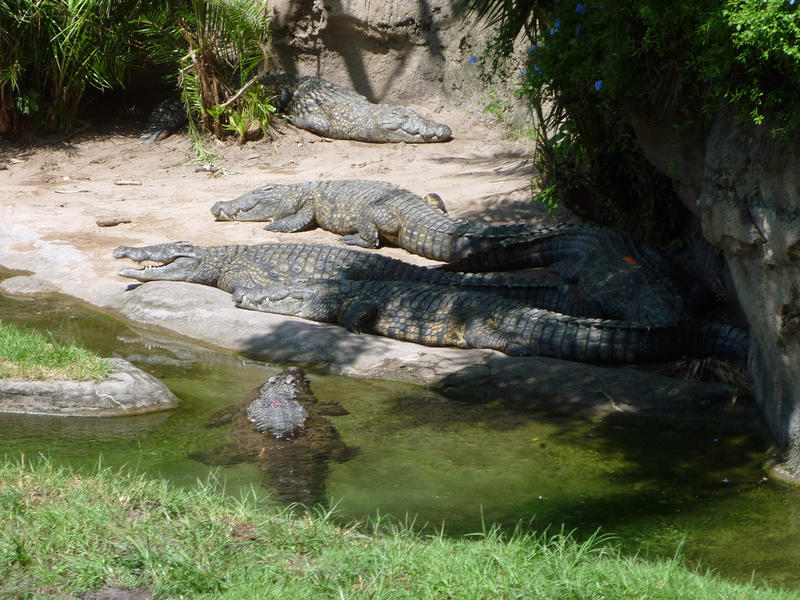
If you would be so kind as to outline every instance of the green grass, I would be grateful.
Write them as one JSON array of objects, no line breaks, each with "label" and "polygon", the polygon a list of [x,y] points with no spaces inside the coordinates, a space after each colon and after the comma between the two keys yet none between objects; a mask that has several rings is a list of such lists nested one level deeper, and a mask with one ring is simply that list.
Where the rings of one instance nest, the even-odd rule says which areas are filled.
[{"label": "green grass", "polygon": [[84,349],[59,343],[34,331],[23,330],[12,324],[6,324],[0,321],[0,379],[7,378],[39,380],[49,379],[68,380],[88,380],[99,381],[105,378],[111,370],[109,362]]},{"label": "green grass", "polygon": [[6,459],[0,462],[0,598],[72,598],[103,586],[148,587],[156,598],[307,599],[321,598],[464,599],[490,598],[583,599],[795,599],[797,594],[720,580],[709,573],[690,570],[678,558],[661,562],[622,556],[607,539],[597,536],[581,543],[565,533],[521,533],[507,538],[492,530],[465,539],[421,535],[408,528],[376,523],[341,527],[324,511],[301,514],[268,506],[258,492],[234,501],[223,494],[218,481],[209,481],[185,490],[161,481],[103,469],[85,476],[38,459],[35,465]]}]

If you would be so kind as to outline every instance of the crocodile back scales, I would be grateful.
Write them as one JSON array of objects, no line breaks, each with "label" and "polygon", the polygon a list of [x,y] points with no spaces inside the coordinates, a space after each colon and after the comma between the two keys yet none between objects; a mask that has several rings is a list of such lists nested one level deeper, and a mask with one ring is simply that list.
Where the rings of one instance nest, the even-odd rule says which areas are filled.
[{"label": "crocodile back scales", "polygon": [[233,299],[242,307],[343,324],[352,330],[362,330],[397,339],[435,346],[455,346],[465,348],[490,348],[512,355],[537,355],[595,363],[629,363],[667,360],[685,356],[719,356],[743,359],[747,351],[747,335],[733,326],[707,322],[695,322],[673,327],[653,327],[646,324],[576,317],[535,308],[490,294],[449,290],[436,285],[418,284],[410,288],[396,281],[317,281],[295,286],[278,286],[278,292],[268,289],[238,294]]}]

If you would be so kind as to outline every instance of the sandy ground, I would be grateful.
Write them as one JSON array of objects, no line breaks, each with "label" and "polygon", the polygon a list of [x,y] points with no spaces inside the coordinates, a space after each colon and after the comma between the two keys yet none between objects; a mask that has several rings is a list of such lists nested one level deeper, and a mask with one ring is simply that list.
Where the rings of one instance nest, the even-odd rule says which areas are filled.
[{"label": "sandy ground", "polygon": [[[265,182],[285,183],[324,179],[360,178],[390,181],[421,194],[431,191],[439,192],[453,216],[489,221],[536,220],[542,214],[530,200],[530,183],[533,172],[525,143],[504,139],[503,132],[476,121],[444,113],[435,117],[452,125],[455,139],[441,144],[376,144],[324,139],[284,124],[274,140],[237,145],[235,141],[211,143],[219,154],[218,171],[210,173],[191,161],[188,137],[180,133],[153,145],[139,145],[135,132],[107,134],[87,133],[59,143],[26,149],[6,149],[0,158],[7,168],[0,172],[0,223],[5,227],[26,227],[42,240],[71,246],[88,256],[101,276],[110,277],[121,265],[111,259],[111,250],[119,244],[134,245],[180,240],[206,245],[288,240],[336,242],[336,236],[319,230],[298,234],[274,234],[263,231],[259,223],[215,223],[208,210],[215,201],[229,199]],[[425,261],[394,247],[383,251],[416,262]],[[16,245],[14,251],[24,251],[24,246]],[[119,225],[102,226],[121,220]]]}]

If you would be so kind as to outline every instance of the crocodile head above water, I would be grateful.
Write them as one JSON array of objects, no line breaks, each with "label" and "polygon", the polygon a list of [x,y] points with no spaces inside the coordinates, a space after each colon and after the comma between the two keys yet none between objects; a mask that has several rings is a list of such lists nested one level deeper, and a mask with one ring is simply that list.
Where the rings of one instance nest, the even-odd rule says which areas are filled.
[{"label": "crocodile head above water", "polygon": [[218,201],[212,206],[211,211],[216,220],[223,221],[235,220],[240,221],[266,221],[272,219],[279,204],[286,196],[286,190],[288,186],[277,184],[264,184],[230,201]]},{"label": "crocodile head above water", "polygon": [[186,281],[214,285],[219,275],[219,270],[214,268],[209,262],[209,247],[197,247],[188,242],[181,241],[142,247],[119,246],[113,252],[113,256],[118,259],[127,258],[139,263],[150,261],[157,264],[150,264],[138,269],[128,268],[118,271],[119,275],[143,281],[163,280],[178,281]]}]

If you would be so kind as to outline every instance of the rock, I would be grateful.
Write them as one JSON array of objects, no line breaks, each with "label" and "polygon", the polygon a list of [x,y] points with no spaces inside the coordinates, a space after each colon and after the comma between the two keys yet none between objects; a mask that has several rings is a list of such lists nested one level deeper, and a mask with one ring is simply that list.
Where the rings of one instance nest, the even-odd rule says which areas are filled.
[{"label": "rock", "polygon": [[228,294],[218,289],[184,282],[152,281],[127,292],[118,311],[129,319],[169,330],[177,334],[233,350],[264,361],[316,365],[342,375],[403,381],[429,387],[459,400],[483,401],[504,400],[536,410],[594,418],[717,422],[724,416],[740,421],[756,422],[740,403],[733,408],[731,401],[736,392],[732,386],[720,383],[684,381],[636,369],[605,367],[540,357],[512,357],[490,350],[427,347],[372,335],[353,335],[342,327],[235,308]]},{"label": "rock", "polygon": [[[733,290],[749,323],[752,343],[749,365],[755,385],[756,397],[768,426],[784,453],[784,462],[776,469],[784,476],[800,480],[800,282],[800,142],[796,139],[782,141],[772,136],[768,126],[759,127],[737,121],[731,114],[718,114],[702,143],[676,145],[665,142],[676,139],[664,130],[636,126],[638,137],[649,158],[675,181],[682,200],[698,217],[704,238],[722,254]],[[669,160],[677,148],[683,149],[678,166]]]},{"label": "rock", "polygon": [[133,222],[129,217],[102,216],[96,218],[96,224],[100,227],[113,227],[122,224],[127,224]]},{"label": "rock", "polygon": [[[429,119],[446,101],[467,113],[480,116],[487,95],[482,87],[477,57],[482,55],[493,29],[465,22],[454,15],[453,2],[446,0],[399,0],[391,2],[372,2],[368,0],[341,0],[333,3],[320,0],[272,0],[273,24],[282,34],[275,37],[274,50],[278,65],[291,65],[299,74],[320,76],[336,84],[351,88],[375,102],[429,107],[430,113],[422,112]],[[528,110],[520,100],[505,118],[516,124],[526,122]],[[513,95],[502,91],[515,88],[518,81],[503,81],[500,74],[492,84],[500,97],[512,99]]]},{"label": "rock", "polygon": [[22,275],[9,278],[0,282],[0,293],[12,296],[29,296],[42,295],[57,292],[57,287],[48,281],[36,277]]},{"label": "rock", "polygon": [[91,416],[98,417],[131,415],[171,409],[177,406],[178,400],[165,384],[122,359],[109,359],[114,369],[106,379],[98,383],[87,381],[37,381],[0,379],[0,412],[69,416]]}]

